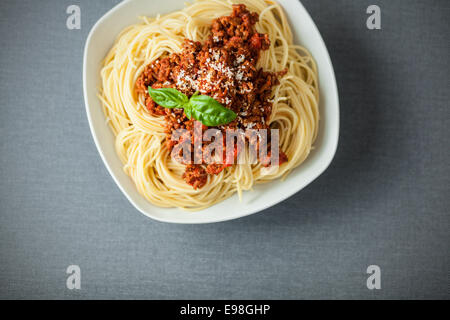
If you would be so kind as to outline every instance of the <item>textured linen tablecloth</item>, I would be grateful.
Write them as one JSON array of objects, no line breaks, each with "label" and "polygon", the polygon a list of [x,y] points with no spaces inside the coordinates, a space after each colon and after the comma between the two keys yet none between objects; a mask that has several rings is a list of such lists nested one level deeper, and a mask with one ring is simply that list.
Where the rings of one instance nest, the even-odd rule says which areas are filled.
[{"label": "textured linen tablecloth", "polygon": [[[341,123],[340,142],[335,159],[327,171],[308,187],[287,200],[259,214],[229,222],[205,225],[177,225],[155,222],[138,213],[121,193],[106,170],[94,145],[86,117],[82,93],[82,58],[85,40],[93,24],[119,1],[2,0],[0,4],[0,219],[0,298],[85,299],[89,298],[210,299],[248,299],[352,298],[367,299],[398,298],[449,298],[450,188],[449,33],[450,1],[361,1],[303,0],[304,4],[317,24],[328,47],[335,68],[341,103]],[[381,30],[368,30],[366,9],[371,3],[381,7]],[[81,30],[68,30],[66,8],[73,3],[81,8]],[[81,290],[68,290],[66,269],[70,264],[81,267]],[[378,265],[381,269],[381,290],[369,290],[366,285],[368,265]]]}]

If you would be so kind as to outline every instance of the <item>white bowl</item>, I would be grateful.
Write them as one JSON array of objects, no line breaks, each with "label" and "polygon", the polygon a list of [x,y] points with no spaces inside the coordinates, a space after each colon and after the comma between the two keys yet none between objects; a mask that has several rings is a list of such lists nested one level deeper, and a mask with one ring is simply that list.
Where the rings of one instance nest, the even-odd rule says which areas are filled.
[{"label": "white bowl", "polygon": [[255,186],[253,191],[248,191],[243,194],[243,201],[239,202],[237,195],[207,209],[197,212],[188,212],[175,208],[161,208],[153,205],[140,195],[131,179],[124,173],[122,164],[115,151],[113,134],[105,122],[100,102],[96,95],[101,82],[100,77],[101,62],[111,47],[116,37],[123,28],[138,22],[138,16],[154,16],[159,13],[164,14],[184,8],[184,0],[151,1],[147,0],[128,0],[119,4],[103,16],[92,29],[87,39],[84,55],[83,82],[86,110],[92,134],[99,152],[109,172],[118,186],[131,203],[141,212],[151,218],[161,221],[175,223],[209,223],[234,219],[255,213],[279,203],[302,189],[314,180],[328,167],[334,156],[337,147],[339,131],[339,104],[337,87],[333,67],[324,42],[316,26],[306,10],[298,0],[278,0],[287,15],[294,34],[295,43],[300,44],[310,50],[318,65],[320,90],[320,131],[313,150],[306,161],[297,168],[283,181],[277,180],[270,183]]}]

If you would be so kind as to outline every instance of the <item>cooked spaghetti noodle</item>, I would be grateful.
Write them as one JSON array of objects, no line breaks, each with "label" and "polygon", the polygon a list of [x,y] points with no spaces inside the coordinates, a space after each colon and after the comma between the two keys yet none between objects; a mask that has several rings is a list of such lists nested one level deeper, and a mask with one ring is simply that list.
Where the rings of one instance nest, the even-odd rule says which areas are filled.
[{"label": "cooked spaghetti noodle", "polygon": [[[307,158],[317,135],[319,120],[319,98],[317,70],[314,60],[306,49],[293,43],[292,33],[282,9],[277,3],[267,0],[197,0],[182,10],[153,18],[143,17],[143,22],[129,27],[122,31],[105,59],[101,73],[102,87],[99,95],[107,121],[116,137],[116,150],[124,165],[124,169],[134,182],[139,192],[150,202],[161,207],[177,207],[190,210],[200,210],[223,200],[237,192],[241,198],[243,191],[252,189],[255,184],[267,182],[284,177]],[[271,90],[271,113],[266,121],[269,127],[279,129],[279,147],[289,160],[273,170],[263,171],[261,163],[248,163],[232,165],[215,174],[208,175],[201,188],[195,189],[188,185],[182,177],[186,167],[172,158],[166,140],[165,118],[149,111],[145,96],[136,90],[136,82],[149,64],[182,50],[184,40],[204,41],[210,37],[211,20],[231,14],[234,4],[243,2],[250,12],[258,13],[259,19],[255,26],[258,33],[267,35],[271,45],[259,55],[257,62],[257,67],[269,72],[281,74],[279,81]],[[246,150],[243,157],[249,157]]]}]

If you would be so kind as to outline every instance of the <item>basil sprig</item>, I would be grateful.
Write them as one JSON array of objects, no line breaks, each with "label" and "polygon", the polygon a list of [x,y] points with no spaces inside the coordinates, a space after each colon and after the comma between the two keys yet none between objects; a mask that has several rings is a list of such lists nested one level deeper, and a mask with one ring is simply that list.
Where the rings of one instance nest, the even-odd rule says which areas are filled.
[{"label": "basil sprig", "polygon": [[190,99],[184,94],[173,88],[168,88],[154,89],[148,86],[148,92],[155,103],[166,108],[183,108],[186,115],[189,119],[193,118],[199,121],[206,126],[217,126],[226,124],[232,121],[237,117],[236,113],[222,105],[210,96],[194,94]]}]

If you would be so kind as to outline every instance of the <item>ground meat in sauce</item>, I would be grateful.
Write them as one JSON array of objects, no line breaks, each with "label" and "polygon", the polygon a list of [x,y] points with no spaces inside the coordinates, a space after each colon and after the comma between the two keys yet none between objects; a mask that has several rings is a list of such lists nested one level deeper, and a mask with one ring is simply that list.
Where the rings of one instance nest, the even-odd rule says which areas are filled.
[{"label": "ground meat in sauce", "polygon": [[[204,43],[185,40],[182,51],[154,61],[146,67],[137,80],[136,87],[137,93],[145,95],[145,104],[150,114],[165,117],[166,134],[168,134],[167,145],[170,151],[177,142],[170,139],[172,132],[177,129],[188,129],[193,134],[193,120],[189,120],[185,115],[183,109],[170,109],[159,106],[150,98],[147,89],[150,85],[153,89],[163,88],[175,88],[189,96],[193,95],[197,90],[201,94],[211,96],[226,107],[233,110],[238,116],[233,122],[218,128],[223,131],[227,129],[268,129],[268,120],[272,111],[272,104],[269,100],[271,96],[273,86],[279,84],[279,78],[285,74],[287,70],[277,73],[266,72],[256,67],[261,50],[267,50],[271,44],[267,34],[256,33],[254,26],[258,20],[258,14],[249,12],[244,5],[233,5],[232,15],[219,17],[212,22],[209,38]],[[182,178],[195,189],[203,187],[206,183],[208,174],[218,174],[229,165],[223,164],[187,165]],[[287,161],[286,155],[280,150],[280,163]],[[267,165],[267,159],[261,159],[262,164]]]},{"label": "ground meat in sauce", "polygon": [[207,173],[205,169],[204,169],[202,165],[192,164],[188,164],[186,167],[185,171],[182,176],[183,179],[190,185],[195,189],[201,188],[206,184],[207,180]]}]

